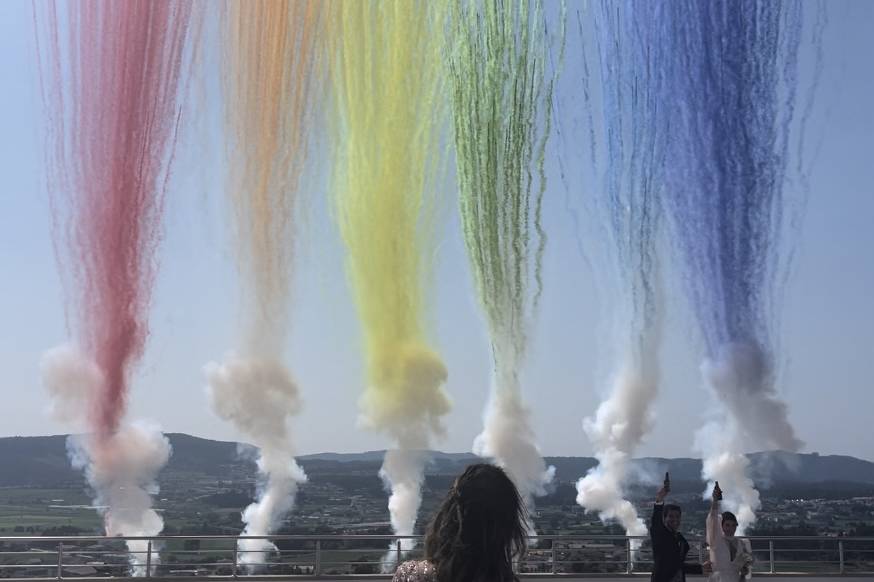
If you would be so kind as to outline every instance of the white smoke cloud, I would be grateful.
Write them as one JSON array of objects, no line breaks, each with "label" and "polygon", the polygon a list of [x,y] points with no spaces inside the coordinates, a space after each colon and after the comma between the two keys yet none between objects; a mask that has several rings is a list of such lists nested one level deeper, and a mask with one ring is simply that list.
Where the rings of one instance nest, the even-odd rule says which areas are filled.
[{"label": "white smoke cloud", "polygon": [[[650,430],[653,423],[651,405],[657,393],[658,379],[653,357],[637,361],[629,355],[625,364],[612,382],[613,389],[609,398],[601,403],[594,418],[584,419],[584,429],[595,449],[595,455],[599,463],[577,482],[577,503],[589,511],[596,511],[603,522],[618,521],[629,536],[644,536],[648,533],[644,520],[640,518],[634,505],[624,497],[623,493],[632,476],[632,455]],[[634,550],[639,547],[640,541],[635,539]]]},{"label": "white smoke cloud", "polygon": [[98,366],[72,346],[63,345],[49,349],[42,357],[40,367],[43,385],[49,393],[51,399],[50,412],[53,418],[68,425],[76,431],[87,431],[88,419],[92,412],[98,388],[103,383],[103,375]]},{"label": "white smoke cloud", "polygon": [[767,356],[757,347],[747,344],[732,343],[724,345],[715,359],[705,361],[702,366],[703,376],[718,398],[725,406],[744,447],[760,447],[766,450],[798,451],[804,444],[797,438],[788,418],[787,405],[779,400],[774,385],[774,378]]},{"label": "white smoke cloud", "polygon": [[[156,536],[163,530],[163,520],[152,506],[152,498],[159,490],[156,480],[157,474],[167,462],[171,453],[170,444],[156,424],[144,422],[123,425],[117,432],[109,435],[86,434],[69,437],[67,444],[68,454],[74,467],[83,470],[95,496],[93,504],[103,517],[107,536]],[[72,346],[60,346],[47,351],[40,364],[43,381],[52,398],[52,411],[55,417],[79,431],[87,429],[89,417],[96,405],[96,399],[103,377],[97,365]],[[159,549],[153,546],[147,558],[148,540],[129,540],[127,544],[133,576],[145,576],[147,562],[151,564],[151,574],[160,561]]]},{"label": "white smoke cloud", "polygon": [[[161,533],[164,524],[162,519],[152,506],[152,498],[159,490],[156,480],[157,474],[168,461],[171,451],[169,442],[156,425],[138,422],[123,427],[106,440],[88,436],[71,436],[68,441],[68,451],[74,466],[85,471],[86,476],[96,495],[94,502],[103,515],[107,536],[155,536]],[[159,548],[153,547],[147,559],[148,540],[129,540],[127,544],[133,576],[145,576],[147,560],[151,565],[151,574],[159,563]]]},{"label": "white smoke cloud", "polygon": [[[421,489],[424,478],[424,470],[429,458],[424,450],[397,449],[387,451],[380,472],[380,476],[391,493],[389,498],[388,507],[394,535],[409,536],[413,535],[419,509],[421,505]],[[399,560],[415,547],[415,539],[405,538],[400,540],[401,551],[399,556],[396,544],[391,544],[383,559],[383,573],[393,573]]]},{"label": "white smoke cloud", "polygon": [[[499,369],[485,414],[483,432],[475,438],[472,451],[480,456],[494,459],[495,464],[506,470],[508,475],[515,484],[530,513],[534,505],[534,497],[546,494],[548,486],[554,478],[555,468],[551,466],[547,467],[537,446],[533,429],[530,421],[530,410],[522,402],[520,385],[517,377],[511,366],[504,366],[503,370]],[[528,524],[530,534],[534,534],[533,524]]]},{"label": "white smoke cloud", "polygon": [[448,377],[448,371],[436,352],[418,344],[406,344],[389,351],[374,365],[376,381],[363,395],[360,402],[361,411],[360,422],[363,428],[385,431],[406,449],[425,449],[433,436],[440,438],[446,434],[442,419],[451,409],[451,402],[443,387]]},{"label": "white smoke cloud", "polygon": [[589,471],[587,475],[577,482],[577,503],[586,508],[587,511],[596,511],[605,523],[614,520],[618,521],[625,529],[628,536],[640,536],[648,534],[644,521],[640,518],[634,505],[622,497],[630,459],[623,453],[614,450],[607,453],[598,454],[599,465]]},{"label": "white smoke cloud", "polygon": [[[298,389],[285,366],[279,361],[269,358],[241,357],[231,354],[223,364],[209,363],[204,370],[208,383],[207,389],[214,411],[223,419],[230,422],[258,447],[257,468],[264,480],[258,492],[256,501],[243,511],[242,518],[246,525],[242,536],[265,536],[275,530],[284,516],[292,509],[299,484],[306,481],[306,475],[294,459],[296,452],[287,424],[289,418],[301,411]],[[240,563],[253,570],[265,562],[269,553],[276,551],[276,546],[266,539],[248,539],[239,541]]]},{"label": "white smoke cloud", "polygon": [[705,500],[711,497],[715,481],[719,482],[724,495],[722,504],[724,509],[732,511],[738,519],[738,528],[737,535],[743,535],[746,528],[755,523],[756,513],[761,506],[760,497],[753,482],[747,475],[749,461],[742,452],[732,449],[730,444],[726,443],[724,447],[712,447],[714,441],[703,435],[716,433],[731,434],[730,430],[726,432],[724,425],[710,424],[699,432],[696,443],[705,442],[711,443],[710,450],[704,450],[702,476],[709,481],[704,496]]},{"label": "white smoke cloud", "polygon": [[[377,362],[371,373],[379,382],[367,390],[362,398],[360,423],[363,427],[388,433],[396,443],[396,449],[387,451],[380,474],[390,494],[388,506],[394,535],[405,536],[413,534],[421,501],[421,488],[428,459],[426,451],[431,448],[434,439],[443,437],[446,431],[441,419],[451,410],[451,402],[443,388],[448,376],[446,367],[435,352],[419,344],[408,344],[387,352],[385,358]],[[383,559],[383,572],[393,573],[399,558],[396,545],[392,543]],[[401,543],[401,559],[416,546],[413,539],[403,539]]]},{"label": "white smoke cloud", "polygon": [[702,375],[722,406],[722,410],[696,434],[696,446],[703,454],[703,475],[709,482],[705,498],[712,492],[713,482],[718,480],[724,492],[724,504],[738,516],[740,534],[755,521],[755,513],[760,507],[759,495],[749,474],[749,461],[743,452],[752,448],[774,449],[795,452],[803,446],[788,420],[787,406],[778,399],[774,386],[773,375],[766,355],[758,348],[751,345],[734,343],[723,346],[716,357],[702,363]]}]

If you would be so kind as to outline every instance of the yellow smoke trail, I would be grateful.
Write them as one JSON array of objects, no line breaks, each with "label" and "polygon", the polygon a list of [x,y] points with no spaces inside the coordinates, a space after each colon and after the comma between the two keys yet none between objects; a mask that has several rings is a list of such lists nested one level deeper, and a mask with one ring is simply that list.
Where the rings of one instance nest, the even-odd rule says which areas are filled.
[{"label": "yellow smoke trail", "polygon": [[[426,303],[426,285],[431,278],[431,264],[425,253],[433,249],[433,206],[442,166],[440,136],[444,110],[441,100],[442,7],[440,2],[387,1],[383,2],[350,2],[339,0],[331,4],[328,34],[335,107],[333,142],[337,149],[333,180],[336,218],[348,252],[347,265],[363,329],[368,379],[361,406],[364,423],[389,433],[398,446],[387,454],[380,474],[390,487],[389,508],[393,529],[397,535],[412,535],[421,501],[421,487],[426,459],[419,449],[428,449],[432,437],[443,433],[441,418],[450,408],[443,386],[448,372],[438,355],[427,345],[423,320]],[[389,551],[384,569],[391,572],[397,554]],[[412,540],[404,540],[403,549],[411,549]]]},{"label": "yellow smoke trail", "polygon": [[235,214],[239,267],[247,289],[251,291],[247,312],[253,317],[248,345],[262,350],[277,350],[285,336],[290,278],[289,274],[294,246],[295,214],[299,185],[306,161],[306,140],[312,117],[313,98],[318,88],[316,39],[321,3],[289,0],[228,1],[224,15],[224,34],[227,40],[224,47],[227,132],[230,137],[229,191]]},{"label": "yellow smoke trail", "polygon": [[440,433],[440,417],[448,411],[449,403],[442,389],[447,371],[436,353],[427,347],[423,319],[426,300],[425,285],[431,279],[430,262],[424,255],[433,248],[433,202],[442,165],[440,135],[445,109],[441,97],[442,9],[439,2],[343,2],[332,2],[327,34],[331,48],[331,73],[336,107],[333,139],[337,149],[334,179],[336,217],[348,252],[348,268],[363,329],[367,361],[368,385],[362,404],[365,423],[388,431],[402,446],[424,447],[429,433]]}]

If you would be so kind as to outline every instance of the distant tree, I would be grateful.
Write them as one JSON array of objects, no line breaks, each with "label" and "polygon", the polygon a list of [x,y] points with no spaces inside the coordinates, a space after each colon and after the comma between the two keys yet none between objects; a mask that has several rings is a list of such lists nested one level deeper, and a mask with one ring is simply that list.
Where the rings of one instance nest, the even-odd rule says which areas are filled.
[{"label": "distant tree", "polygon": [[43,529],[41,535],[53,537],[62,536],[73,536],[80,535],[86,531],[82,529],[71,525],[63,525]]}]

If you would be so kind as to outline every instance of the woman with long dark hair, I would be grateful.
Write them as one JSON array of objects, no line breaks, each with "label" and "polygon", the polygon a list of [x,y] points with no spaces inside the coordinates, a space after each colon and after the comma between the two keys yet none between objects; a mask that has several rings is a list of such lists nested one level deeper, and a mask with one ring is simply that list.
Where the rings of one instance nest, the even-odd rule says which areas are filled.
[{"label": "woman with long dark hair", "polygon": [[517,580],[513,567],[513,561],[525,552],[527,534],[525,508],[513,483],[502,469],[488,464],[476,464],[468,467],[455,481],[428,528],[425,540],[425,560],[404,562],[396,571],[393,582],[512,582]]}]

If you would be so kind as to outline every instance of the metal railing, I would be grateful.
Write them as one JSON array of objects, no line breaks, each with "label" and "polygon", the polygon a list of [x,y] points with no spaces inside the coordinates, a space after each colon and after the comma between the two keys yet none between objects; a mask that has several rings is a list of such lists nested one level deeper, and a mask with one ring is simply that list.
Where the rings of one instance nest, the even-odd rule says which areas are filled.
[{"label": "metal railing", "polygon": [[[140,577],[225,579],[316,578],[386,578],[400,560],[421,558],[421,537],[354,535],[241,537],[210,536],[106,537],[0,537],[0,579],[38,580],[87,579]],[[619,536],[580,536],[544,535],[530,541],[529,549],[516,565],[521,577],[630,576],[648,573],[653,561],[648,539]],[[750,537],[754,557],[754,575],[874,576],[874,538],[842,537]],[[702,539],[691,539],[690,562],[697,563],[707,557]],[[413,550],[404,550],[411,541]]]}]

